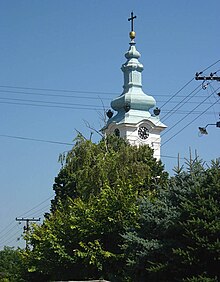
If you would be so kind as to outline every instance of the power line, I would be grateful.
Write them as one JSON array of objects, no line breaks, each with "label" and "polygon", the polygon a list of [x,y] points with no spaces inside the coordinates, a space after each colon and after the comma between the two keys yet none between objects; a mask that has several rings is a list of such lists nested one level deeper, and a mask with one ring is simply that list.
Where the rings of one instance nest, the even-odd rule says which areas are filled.
[{"label": "power line", "polygon": [[[185,114],[183,115],[195,114],[193,115],[198,114],[202,112],[202,110],[198,111],[200,110],[196,111],[194,111],[192,112],[188,110],[189,111],[185,110],[180,110],[182,111],[178,111],[178,112],[174,114],[178,115],[182,115]],[[210,114],[213,114],[213,111],[209,111],[209,112],[204,113],[208,115]],[[211,103],[204,103],[204,105],[208,105],[212,104],[213,106],[213,103],[209,102]],[[214,112],[215,114],[218,112]],[[169,112],[168,110],[167,112]]]},{"label": "power line", "polygon": [[[0,101],[0,104],[19,105],[17,106],[30,106],[44,108],[57,108],[61,109],[78,110],[85,110],[100,111],[104,111],[104,108],[100,106],[99,108],[97,105],[97,108],[77,107],[72,107],[53,105],[42,105],[38,104],[24,103],[8,102],[4,102]],[[166,113],[170,113],[172,111],[170,110],[165,110],[162,112]],[[192,104],[196,104],[196,101],[195,103]],[[205,103],[208,104],[210,103]],[[180,111],[179,113],[181,113]],[[186,111],[185,113],[187,113]]]},{"label": "power line", "polygon": [[[17,237],[12,239],[13,240],[8,239],[7,241],[3,242],[2,246],[1,244],[0,247],[3,247],[7,245],[7,246],[13,242],[18,241],[19,241],[22,235],[18,236],[20,237],[15,236]],[[21,232],[19,231],[16,233],[15,233],[13,237],[19,233]]]},{"label": "power line", "polygon": [[[118,95],[118,93],[114,92],[96,91],[76,90],[64,89],[46,88],[30,87],[18,86],[4,85],[0,85],[0,88],[17,89],[26,90],[41,91],[50,92],[77,93],[85,94],[108,95]],[[21,91],[20,92],[14,91],[4,90],[0,90],[0,92],[16,93],[15,92],[22,94],[35,95],[59,96],[66,97],[84,98],[89,99],[99,99],[101,98],[93,97],[71,96],[72,95],[59,95],[51,94],[33,93]],[[193,78],[187,82],[184,86],[170,97],[161,107],[161,108],[165,106],[172,99],[179,93],[195,79]],[[201,73],[202,73],[210,68],[219,62],[220,62],[220,60],[217,60],[217,61],[213,63],[200,72]]]},{"label": "power line", "polygon": [[207,70],[219,62],[220,62],[220,59],[210,65],[206,68],[201,71],[201,73],[205,72]]},{"label": "power line", "polygon": [[11,236],[4,240],[5,241],[0,242],[0,246],[2,247],[5,246],[5,245],[10,243],[16,240],[14,237],[19,233],[21,232],[21,230],[17,230],[16,232],[11,235]]},{"label": "power line", "polygon": [[95,105],[88,105],[76,103],[59,102],[50,101],[36,100],[31,100],[16,98],[12,98],[0,97],[0,100],[18,101],[24,102],[39,103],[51,104],[58,105],[64,105],[79,106],[94,107],[98,107]]},{"label": "power line", "polygon": [[[29,90],[40,91],[57,92],[72,93],[76,93],[97,94],[116,95],[118,95],[118,92],[114,92],[96,91],[77,90],[64,89],[46,88],[30,87],[18,86],[4,85],[0,85],[0,88],[19,89]],[[185,88],[190,82],[194,80],[194,77],[193,79],[188,81],[182,88],[173,95],[172,96],[171,98],[175,96]],[[220,59],[218,60],[207,67],[200,72],[204,72],[219,62],[220,62]],[[165,102],[168,103],[169,101]]]},{"label": "power line", "polygon": [[75,144],[71,143],[64,142],[54,141],[50,140],[40,139],[25,137],[10,135],[8,135],[0,134],[0,137],[3,137],[17,139],[21,140],[34,141],[39,142],[50,143],[54,144],[67,145],[73,146]]},{"label": "power line", "polygon": [[[0,92],[4,93],[17,94],[27,95],[30,96],[30,95],[37,96],[45,96],[54,97],[71,98],[75,98],[97,100],[101,100],[99,99],[106,100],[110,100],[110,98],[91,97],[87,96],[66,95],[56,94],[41,93],[37,93],[20,91],[14,91],[4,90],[0,90]],[[119,93],[115,93],[116,96]],[[83,91],[82,93],[84,93]]]},{"label": "power line", "polygon": [[[194,114],[196,113],[195,109],[197,108],[215,93],[220,87],[218,88],[213,92],[197,106],[192,110],[187,114]],[[172,129],[174,128],[172,127],[174,127],[187,117],[187,115],[186,115],[173,126],[166,131],[162,136],[163,136]],[[214,104],[210,104],[212,105],[205,110],[206,111],[199,112],[200,113],[199,117],[200,116],[204,114],[215,104],[220,100],[218,99]],[[175,137],[175,135],[166,142],[164,143],[166,143],[171,139],[174,137]],[[188,125],[183,128],[185,128],[192,123],[189,123]],[[197,119],[196,117],[193,121]],[[162,146],[165,144],[163,143],[161,146]],[[182,131],[181,129],[180,133]],[[196,112],[198,113],[198,111]]]},{"label": "power line", "polygon": [[[167,103],[168,103],[176,96],[185,88],[194,80],[194,76],[193,78],[186,83],[185,83],[183,87],[182,87],[170,97],[171,98],[167,100],[160,108],[164,107]],[[217,61],[213,63],[206,68],[202,71],[199,73],[202,73],[210,68],[219,62],[220,62],[220,60],[217,60]]]},{"label": "power line", "polygon": [[214,104],[210,106],[203,112],[194,119],[189,123],[181,129],[174,135],[172,136],[161,145],[162,146],[169,142],[169,141],[175,137],[176,137],[176,135],[183,131],[183,130],[191,124],[196,120],[208,110],[215,104],[219,101],[220,101],[220,97]]},{"label": "power line", "polygon": [[171,98],[167,100],[160,108],[162,108],[168,103],[176,96],[179,94],[177,93],[179,93],[191,83],[194,79],[193,77],[191,80],[190,80],[185,84],[184,85],[183,87],[182,87],[170,97]]},{"label": "power line", "polygon": [[[17,227],[17,224],[14,224],[12,227],[0,236],[0,239],[7,236],[9,234],[11,234],[9,233]],[[10,223],[9,225],[11,225]],[[14,223],[14,222],[13,221],[13,223]],[[3,231],[2,230],[2,232],[3,232]]]},{"label": "power line", "polygon": [[0,88],[18,89],[31,90],[41,91],[56,92],[73,93],[78,93],[93,94],[97,94],[114,95],[119,93],[110,92],[94,91],[88,91],[74,90],[62,89],[44,88],[26,87],[13,86],[5,85],[0,85]]},{"label": "power line", "polygon": [[[92,105],[83,103],[83,104],[76,103],[62,102],[46,101],[40,100],[36,100],[24,99],[16,98],[0,97],[0,100],[17,101],[25,102],[40,103],[50,104],[61,105],[71,105],[75,106],[92,107],[102,107],[99,105]],[[180,97],[184,97],[184,99],[179,102],[180,101],[170,101],[170,103],[178,103],[178,104],[185,100],[191,94],[198,88],[200,87],[199,85],[196,89],[191,92],[186,96],[177,96]],[[157,100],[157,103],[165,103],[165,101],[161,100]],[[87,97],[77,97],[80,98],[89,98]],[[106,100],[111,100],[108,98],[106,98]],[[195,102],[188,102],[191,103],[197,103]],[[196,96],[199,97],[204,97],[202,96]],[[107,107],[107,106],[108,105],[104,106]],[[97,99],[99,98],[94,98]],[[56,94],[55,96],[57,96]],[[193,96],[192,97],[193,99]],[[22,103],[21,104],[22,106]]]},{"label": "power line", "polygon": [[[0,90],[0,93],[4,93],[17,94],[32,96],[41,96],[46,97],[44,96],[53,97],[70,98],[88,99],[101,100],[111,100],[111,98],[105,98],[95,97],[85,96],[79,95],[81,96],[71,95],[54,94],[44,93],[38,93],[30,92],[18,91]],[[173,95],[167,94],[159,94],[156,93],[152,94],[151,95],[159,97],[170,97]],[[179,99],[181,97],[185,97],[185,95],[178,95]],[[158,99],[158,102],[162,102],[164,103],[167,101],[159,101]],[[118,93],[117,93],[113,93],[111,94],[118,95]],[[199,97],[203,97],[201,96],[196,96]],[[84,93],[83,90],[82,93]],[[108,94],[107,92],[106,94]],[[93,92],[92,93],[93,95]]]},{"label": "power line", "polygon": [[4,232],[6,230],[13,224],[14,224],[14,221],[11,222],[5,227],[0,231],[0,234]]},{"label": "power line", "polygon": [[[217,114],[214,109],[214,106],[213,108],[212,111],[213,109],[213,114],[214,114],[216,121],[218,119]],[[213,92],[213,94],[215,90],[211,84],[210,87]],[[217,98],[214,94],[213,97],[215,99],[216,102]],[[211,98],[212,98],[211,96],[209,100],[211,103]],[[220,114],[218,111],[218,116]]]},{"label": "power line", "polygon": [[33,212],[27,216],[32,217],[34,216],[35,217],[44,217],[44,215],[47,211],[48,213],[50,209],[50,204],[48,204],[39,209],[34,212]]},{"label": "power line", "polygon": [[[183,99],[175,106],[163,117],[163,121],[170,117],[172,114],[176,113],[176,111],[186,104],[186,102],[196,95],[198,93],[202,90],[200,89],[196,92],[195,91],[202,85],[200,85],[197,87],[192,91]],[[192,94],[194,93],[194,94],[192,97],[191,94]]]},{"label": "power line", "polygon": [[[78,107],[59,106],[59,104],[64,104],[68,105],[68,103],[64,103],[45,101],[37,101],[22,99],[16,99],[4,98],[0,98],[1,99],[11,100],[22,101],[32,101],[38,103],[45,103],[50,104],[48,103],[55,104],[57,105],[46,105],[40,104],[24,103],[10,102],[0,101],[0,104],[5,104],[23,106],[30,106],[46,108],[58,108],[62,109],[79,110],[89,110],[98,111],[103,110],[108,107],[105,105],[104,104],[104,108],[101,106],[90,105],[76,104],[71,104],[70,102],[70,105],[83,105]],[[171,113],[172,113],[172,109],[170,110],[164,110],[163,112],[168,114]],[[195,104],[198,102],[187,102],[187,103],[191,104]],[[179,102],[171,102],[173,103],[177,103],[177,105],[181,103]],[[176,108],[176,104],[173,108],[174,109]],[[208,102],[205,104],[209,104]],[[179,106],[178,110],[180,108]],[[203,97],[202,95],[201,97]],[[185,102],[184,104],[186,104]]]},{"label": "power line", "polygon": [[53,108],[69,109],[80,110],[100,110],[104,108],[99,107],[101,108],[97,108],[81,107],[69,107],[65,106],[51,105],[42,105],[38,104],[24,103],[8,102],[4,102],[0,101],[0,104],[9,104],[13,105],[28,106],[40,107]]},{"label": "power line", "polygon": [[[12,221],[4,228],[0,231],[0,234],[3,234],[0,236],[0,240],[2,238],[6,239],[2,242],[0,242],[2,244],[6,243],[15,235],[9,235],[14,229],[20,225],[21,224],[14,224],[14,221]],[[39,209],[36,209],[45,203],[47,201],[53,198],[54,195],[51,195],[51,196],[47,198],[35,206],[19,216],[20,218],[26,216],[28,213],[30,218],[33,214],[34,214],[38,213],[48,207],[48,205],[43,207]],[[31,214],[29,213],[34,210],[36,210],[35,212]],[[14,241],[14,240],[15,239],[11,240]],[[34,216],[37,217],[39,216]]]},{"label": "power line", "polygon": [[24,213],[19,216],[19,217],[23,217],[28,215],[26,214],[30,214],[29,213],[37,208],[49,200],[51,200],[54,196],[54,194],[50,196],[49,197],[38,204]]},{"label": "power line", "polygon": [[[178,125],[180,125],[178,124],[184,120],[184,119],[188,117],[188,115],[185,116],[174,124],[174,125],[165,132],[162,136],[166,135],[168,132]],[[199,106],[202,106],[200,105],[204,103],[203,102],[209,99],[213,94],[212,92],[211,94],[202,101],[195,107],[191,110],[189,114],[190,114],[196,110]],[[212,107],[214,105],[212,104],[208,109]],[[216,90],[214,91],[217,92],[217,91],[220,87]],[[202,114],[205,112],[200,113]]]}]

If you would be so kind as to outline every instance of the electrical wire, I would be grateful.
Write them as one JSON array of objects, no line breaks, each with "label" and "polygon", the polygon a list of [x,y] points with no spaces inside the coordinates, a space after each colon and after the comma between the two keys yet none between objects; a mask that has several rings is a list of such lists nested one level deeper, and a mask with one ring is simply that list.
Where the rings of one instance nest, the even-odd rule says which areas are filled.
[{"label": "electrical wire", "polygon": [[80,107],[69,107],[65,106],[51,105],[42,105],[38,104],[24,103],[8,102],[6,102],[0,101],[0,104],[9,104],[13,105],[28,106],[40,107],[51,108],[69,109],[78,110],[95,110],[97,111],[103,109],[103,108],[99,107],[101,108],[96,108]]},{"label": "electrical wire", "polygon": [[[94,105],[86,104],[82,103],[84,104],[62,102],[46,101],[40,100],[36,100],[24,99],[16,98],[0,97],[0,100],[17,101],[25,102],[40,103],[50,104],[61,105],[71,105],[75,106],[92,107],[102,107],[99,105]],[[183,97],[184,97],[183,101],[191,94],[196,90],[194,90],[186,97],[187,96],[180,96]],[[157,100],[157,103],[164,103],[167,101]],[[182,101],[181,102],[177,101],[170,101],[170,103],[181,103]],[[81,97],[77,96],[77,98],[84,98],[89,99],[89,97]],[[109,98],[104,98],[107,100],[112,100]],[[191,103],[197,103],[195,102],[188,102]],[[204,97],[202,96],[196,96],[199,97]],[[98,98],[93,98],[96,99],[100,99]],[[42,94],[43,96],[45,95],[43,94]],[[106,106],[105,106],[106,108],[108,107]],[[72,98],[71,95],[70,97]],[[57,96],[56,94],[55,96]],[[76,97],[75,95],[74,97]]]},{"label": "electrical wire", "polygon": [[[117,94],[115,93],[107,92],[87,91],[70,90],[64,89],[41,88],[27,87],[12,86],[6,85],[0,85],[1,88],[17,89],[21,89],[39,91],[59,92],[70,93],[84,93],[91,94],[104,94],[108,95],[111,94]],[[21,104],[24,105],[34,106],[47,107],[60,107],[60,106],[57,105],[67,105],[82,106],[83,108],[76,108],[79,109],[88,109],[95,106],[91,105],[86,105],[86,106],[90,108],[84,108],[85,104],[74,104],[57,102],[39,101],[28,100],[28,101],[23,100],[21,101],[36,103],[46,103],[55,104],[56,106],[41,105],[31,104]],[[174,98],[178,94],[194,80],[194,77],[190,80],[166,101],[160,108],[162,108]],[[16,92],[20,94],[37,95],[44,95],[45,97],[45,94],[39,93],[34,93],[26,92],[22,91],[22,92],[4,90],[0,90],[1,91],[3,91],[11,93]],[[206,68],[201,72],[199,73],[202,73],[219,62],[220,60],[218,60]],[[88,99],[92,98],[97,99],[96,97],[82,97]],[[60,95],[50,94],[46,94],[52,96],[60,96]],[[80,96],[75,96],[75,97],[79,98],[83,98]],[[65,96],[72,97],[74,96],[66,95]],[[8,99],[9,101],[9,98],[0,98],[3,99]],[[62,107],[63,108],[72,108],[70,107]],[[13,99],[17,101],[19,99]],[[17,104],[15,103],[9,103],[12,104]],[[62,97],[65,95],[61,95]],[[5,103],[7,102],[2,102]]]},{"label": "electrical wire", "polygon": [[[191,99],[194,97],[195,97],[195,95],[201,91],[201,84],[198,86],[192,91],[183,99],[175,106],[165,115],[162,119],[163,122],[169,118],[169,117],[175,113],[182,107]],[[199,88],[199,89],[197,92],[196,90]]]},{"label": "electrical wire", "polygon": [[161,109],[167,104],[175,97],[184,89],[194,80],[194,77],[191,79],[186,83],[185,83],[183,87],[182,87],[169,98],[160,108]]},{"label": "electrical wire", "polygon": [[[72,93],[97,94],[113,95],[117,95],[119,93],[113,92],[95,91],[89,91],[75,90],[63,89],[45,88],[29,87],[4,85],[0,85],[0,88],[19,89],[29,90],[40,91],[57,92]],[[184,89],[189,83],[194,80],[194,76],[192,79],[187,82],[184,86],[173,95],[172,95],[171,99]],[[207,70],[219,62],[220,62],[220,59],[218,60],[207,67],[201,71],[201,73],[205,72]],[[169,100],[162,106],[162,107],[169,102]]]},{"label": "electrical wire", "polygon": [[64,142],[54,141],[50,140],[40,139],[25,137],[10,135],[0,134],[0,137],[2,137],[16,139],[23,140],[32,141],[41,142],[54,144],[67,145],[73,146],[75,144],[71,143]]},{"label": "electrical wire", "polygon": [[109,92],[90,91],[74,90],[62,89],[44,88],[26,87],[13,86],[5,85],[0,85],[0,88],[18,89],[30,90],[41,91],[55,92],[72,93],[76,93],[95,94],[102,95],[100,94],[109,95],[116,95],[119,93]]},{"label": "electrical wire", "polygon": [[[12,239],[12,240],[5,242],[4,246],[6,246],[6,243],[8,247],[12,242],[14,242],[19,241],[22,236],[21,234],[20,236]],[[19,233],[18,231],[17,235]],[[3,247],[3,246],[4,245],[0,246]],[[15,235],[16,235],[16,234],[15,233]],[[14,247],[14,246],[13,245],[13,247]]]},{"label": "electrical wire", "polygon": [[32,211],[32,213],[29,213],[25,216],[28,217],[41,217],[42,220],[43,215],[46,211],[50,210],[50,203],[48,203],[48,204],[44,206],[39,209],[35,210],[37,211]]},{"label": "electrical wire", "polygon": [[[170,128],[161,136],[163,137],[165,135],[171,130],[178,125],[186,118],[199,107],[214,94],[212,93],[202,101],[195,107],[190,111],[188,115],[185,116],[179,120]],[[217,92],[220,87],[219,88],[215,90],[215,94]],[[213,104],[209,107],[208,108],[208,109],[212,107],[213,105]],[[200,113],[202,114],[205,112]]]},{"label": "electrical wire", "polygon": [[50,205],[49,207],[48,205],[43,207],[39,210],[35,212],[37,213],[33,213],[33,215],[30,216],[33,216],[34,215],[34,217],[40,217],[42,219],[44,217],[45,213],[51,212],[50,211]]},{"label": "electrical wire", "polygon": [[[179,112],[175,114],[178,115],[182,115],[185,114],[183,115],[195,114],[193,115],[201,113],[202,111],[203,110],[191,112],[186,110],[181,110],[183,111],[177,111]],[[213,112],[216,116],[217,112],[210,111],[205,113],[207,115],[213,114]],[[209,105],[214,103],[209,103],[211,102],[207,103],[204,103],[204,105]]]},{"label": "electrical wire", "polygon": [[[161,137],[162,137],[174,127],[187,117],[188,117],[189,114],[199,114],[197,113],[201,114],[198,116],[202,116],[200,115],[205,114],[208,110],[209,109],[214,105],[212,103],[211,106],[206,109],[206,111],[199,112],[197,111],[196,113],[195,109],[199,107],[199,105],[204,104],[207,99],[215,93],[217,92],[220,87],[218,88],[213,92],[197,106],[192,110],[188,112],[189,113],[180,120],[173,126],[166,131],[165,132]],[[159,142],[160,138],[160,136],[158,139]],[[158,122],[159,124],[160,120],[158,120]],[[215,105],[217,103],[216,101]],[[157,123],[155,124],[156,126],[157,124]],[[184,128],[186,128],[185,126]],[[150,130],[149,132],[151,132]],[[153,131],[153,128],[152,129]]]},{"label": "electrical wire", "polygon": [[[111,100],[111,98],[105,98],[85,96],[67,95],[58,94],[40,93],[15,91],[4,90],[0,90],[0,95],[1,93],[14,94],[18,94],[32,96],[32,95],[34,96],[53,97],[70,98],[84,99],[99,100]],[[157,94],[153,93],[155,94],[151,94],[151,95],[159,97],[170,97],[173,95],[163,94],[164,95]],[[178,97],[185,97],[185,95],[178,95]],[[158,103],[159,102],[165,103],[167,101],[159,101],[158,99]],[[118,93],[114,93],[114,95],[118,95]],[[199,97],[201,96],[196,96]]]},{"label": "electrical wire", "polygon": [[[39,91],[54,92],[73,93],[90,94],[103,95],[101,94],[108,95],[115,95],[119,94],[115,92],[93,91],[89,91],[62,89],[47,88],[27,87],[4,85],[0,85],[0,88],[16,89],[27,90]],[[167,100],[161,107],[162,108],[163,107],[169,102],[179,93],[194,80],[194,77],[190,80],[182,87]],[[49,94],[35,93],[23,92],[25,91],[21,92],[17,92],[17,93],[33,95],[44,95],[57,96],[61,96],[59,95]],[[213,63],[201,71],[200,73],[202,73],[204,72],[219,62],[220,62],[220,60],[217,60],[217,61]],[[0,90],[0,92],[5,91],[12,93],[16,91]],[[91,99],[91,98],[97,99],[99,98],[93,97],[86,97],[84,98]],[[81,96],[77,96],[77,98],[82,98]],[[69,95],[68,95],[67,97],[74,97]],[[62,95],[60,95],[64,97],[66,96]]]},{"label": "electrical wire", "polygon": [[32,208],[24,213],[18,216],[20,218],[28,215],[26,214],[30,214],[29,213],[37,208],[49,200],[51,200],[54,196],[54,194],[53,194],[47,198]]},{"label": "electrical wire", "polygon": [[0,247],[6,246],[5,245],[10,243],[14,241],[16,239],[14,237],[19,233],[23,231],[20,230],[18,230],[9,237],[3,241],[0,242]]},{"label": "electrical wire", "polygon": [[[183,87],[182,87],[169,98],[160,108],[161,109],[175,97],[184,89],[195,79],[194,77],[191,79],[186,83],[185,83]],[[213,63],[200,72],[201,73],[202,73],[210,68],[219,62],[220,62],[220,60],[217,60],[217,61]]]},{"label": "electrical wire", "polygon": [[207,67],[201,71],[201,73],[205,72],[207,70],[219,62],[220,62],[220,59],[218,60]]},{"label": "electrical wire", "polygon": [[[217,113],[215,112],[214,105],[213,107],[212,111],[213,109],[213,114],[214,114],[216,121],[218,118],[217,117]],[[210,86],[211,90],[212,88],[213,94],[215,90],[211,84]],[[213,97],[215,100],[216,102],[217,98],[214,94]],[[209,100],[210,100],[211,103],[211,100],[212,96]],[[219,112],[218,115],[220,114]]]},{"label": "electrical wire", "polygon": [[[70,98],[74,98],[87,99],[96,100],[100,100],[100,98],[101,97],[92,97],[86,96],[66,95],[56,94],[40,93],[27,92],[15,91],[4,90],[0,90],[0,94],[1,93],[5,94],[3,93],[18,94],[26,95],[31,96],[29,95],[38,96],[44,96],[55,97]],[[103,100],[111,100],[111,98],[101,98]],[[117,96],[117,93],[116,94]]]},{"label": "electrical wire", "polygon": [[[6,243],[10,243],[8,241],[17,234],[17,230],[13,235],[9,235],[14,229],[20,225],[19,223],[14,223],[14,221],[12,221],[12,222],[5,227],[5,228],[0,231],[0,234],[3,234],[0,236],[0,240],[3,238],[4,238],[4,241],[0,241],[0,247],[1,246]],[[54,196],[54,194],[52,194],[52,195],[41,202],[29,210],[19,216],[20,218],[28,215],[28,213],[30,217],[31,216],[42,211],[47,212],[45,211],[46,207],[48,209],[49,207],[47,203],[47,205],[40,208],[41,209],[36,209],[39,207],[49,200],[51,200]],[[35,209],[35,212],[31,214],[29,213],[32,211],[34,211]],[[10,227],[12,227],[8,230],[6,230]],[[39,214],[42,215],[42,214],[43,213]],[[11,240],[14,241],[14,240],[15,239]]]},{"label": "electrical wire", "polygon": [[[98,107],[96,108],[79,107],[70,107],[64,106],[42,105],[38,104],[24,103],[8,102],[4,102],[0,101],[0,104],[19,105],[17,106],[30,106],[44,108],[57,108],[61,109],[78,110],[84,110],[101,111],[105,111],[103,107],[96,106]],[[166,113],[170,113],[172,111],[170,110],[165,110],[162,112]],[[182,112],[178,112],[178,114],[180,113]],[[192,104],[196,104],[196,101],[195,103]],[[205,103],[208,104],[210,103]],[[107,108],[106,106],[105,108]]]},{"label": "electrical wire", "polygon": [[9,234],[11,234],[9,233],[17,227],[17,224],[14,222],[13,221],[14,225],[8,230],[6,231],[8,232],[3,233],[2,235],[1,233],[0,239],[7,236]]},{"label": "electrical wire", "polygon": [[0,231],[0,234],[4,232],[6,230],[13,224],[14,224],[14,221],[11,222],[5,227]]},{"label": "electrical wire", "polygon": [[95,105],[88,105],[76,103],[72,103],[60,102],[47,101],[39,100],[29,100],[25,99],[13,98],[0,97],[0,100],[18,101],[24,102],[39,103],[47,104],[64,105],[79,106],[94,107],[98,107]]},{"label": "electrical wire", "polygon": [[51,208],[50,204],[48,204],[42,207],[42,208],[37,210],[29,215],[29,217],[35,217],[43,219],[41,218],[43,218],[45,213],[50,211],[50,206]]},{"label": "electrical wire", "polygon": [[212,107],[213,107],[213,105],[220,101],[220,97],[214,104],[210,106],[204,111],[190,122],[182,128],[174,135],[172,136],[161,145],[162,146],[166,144],[175,137],[187,127],[191,124],[201,116],[208,110]]}]

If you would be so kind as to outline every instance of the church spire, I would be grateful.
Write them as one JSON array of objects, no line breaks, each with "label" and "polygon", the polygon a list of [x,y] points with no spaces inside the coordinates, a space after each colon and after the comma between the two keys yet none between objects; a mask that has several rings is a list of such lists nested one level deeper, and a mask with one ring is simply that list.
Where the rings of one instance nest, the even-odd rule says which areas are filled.
[{"label": "church spire", "polygon": [[130,45],[128,50],[125,54],[126,62],[122,65],[121,69],[124,75],[124,80],[123,91],[121,95],[112,100],[111,105],[112,109],[117,112],[114,116],[111,110],[108,111],[107,115],[109,119],[106,125],[101,130],[106,134],[115,134],[127,140],[130,144],[139,146],[140,145],[147,144],[154,149],[154,155],[158,160],[160,157],[160,145],[161,139],[159,133],[167,127],[160,121],[159,115],[159,111],[154,111],[154,114],[151,114],[150,109],[156,105],[155,98],[144,93],[142,89],[142,72],[144,68],[142,64],[139,61],[140,55],[135,46],[136,44],[134,40],[136,36],[134,29],[134,21],[137,17],[132,13],[128,21],[131,21],[131,30],[129,33],[130,40],[129,45]]},{"label": "church spire", "polygon": [[119,112],[124,112],[124,109],[128,110],[135,110],[144,111],[145,115],[149,116],[151,114],[148,112],[150,108],[154,107],[156,103],[155,99],[151,96],[145,94],[142,89],[142,72],[144,68],[142,64],[139,62],[140,54],[137,50],[135,46],[136,44],[134,40],[135,39],[134,22],[135,17],[132,11],[131,16],[127,21],[131,21],[131,30],[129,34],[131,40],[129,44],[130,45],[129,50],[125,54],[125,58],[128,60],[122,65],[121,69],[124,74],[124,80],[123,91],[122,95],[112,101],[111,105],[113,109]]}]

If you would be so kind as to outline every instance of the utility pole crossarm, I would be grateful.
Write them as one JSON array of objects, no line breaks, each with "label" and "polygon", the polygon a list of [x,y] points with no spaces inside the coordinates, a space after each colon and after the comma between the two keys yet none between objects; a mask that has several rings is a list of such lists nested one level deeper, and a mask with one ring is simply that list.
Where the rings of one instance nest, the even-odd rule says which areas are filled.
[{"label": "utility pole crossarm", "polygon": [[[21,221],[25,221],[26,222],[26,226],[24,226],[24,233],[28,234],[29,230],[29,223],[31,222],[35,222],[40,221],[40,218],[25,218],[21,217],[23,218],[17,218],[17,216],[15,220],[21,222]],[[28,248],[28,243],[27,239],[25,239],[26,241],[26,251]]]},{"label": "utility pole crossarm", "polygon": [[16,221],[32,221],[32,222],[36,221],[40,221],[40,218],[17,218],[16,216]]},{"label": "utility pole crossarm", "polygon": [[203,73],[202,72],[198,73],[198,71],[195,75],[195,79],[198,80],[204,80],[202,81],[211,80],[220,81],[220,77],[216,76],[215,77],[216,73],[216,72],[214,73],[210,73],[210,75],[208,76],[199,76]]}]

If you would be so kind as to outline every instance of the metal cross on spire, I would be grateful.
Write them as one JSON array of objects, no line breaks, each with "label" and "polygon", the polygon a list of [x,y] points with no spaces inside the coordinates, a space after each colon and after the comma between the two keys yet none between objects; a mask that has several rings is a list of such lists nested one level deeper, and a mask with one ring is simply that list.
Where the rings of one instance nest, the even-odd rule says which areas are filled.
[{"label": "metal cross on spire", "polygon": [[134,19],[138,17],[134,16],[133,12],[131,12],[131,17],[127,20],[130,21],[131,21],[131,32],[134,31]]}]

